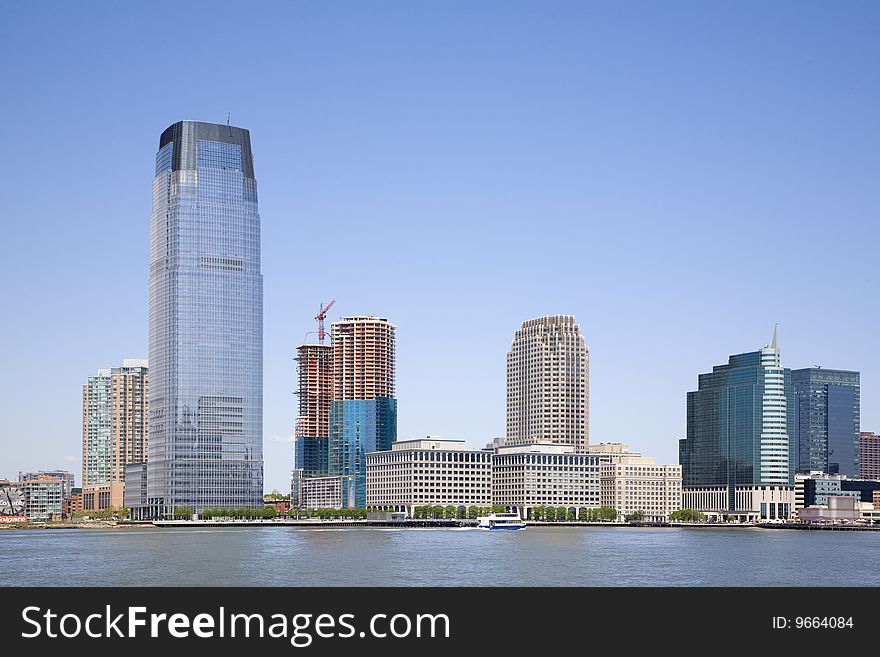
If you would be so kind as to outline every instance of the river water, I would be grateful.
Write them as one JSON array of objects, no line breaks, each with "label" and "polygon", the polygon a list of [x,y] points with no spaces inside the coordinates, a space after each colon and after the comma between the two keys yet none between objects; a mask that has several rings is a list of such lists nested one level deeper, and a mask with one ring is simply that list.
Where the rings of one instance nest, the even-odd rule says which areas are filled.
[{"label": "river water", "polygon": [[531,528],[516,532],[490,532],[477,529],[404,529],[249,527],[241,528],[150,528],[0,531],[0,586],[607,586],[880,586],[880,532],[849,532],[706,528]]}]

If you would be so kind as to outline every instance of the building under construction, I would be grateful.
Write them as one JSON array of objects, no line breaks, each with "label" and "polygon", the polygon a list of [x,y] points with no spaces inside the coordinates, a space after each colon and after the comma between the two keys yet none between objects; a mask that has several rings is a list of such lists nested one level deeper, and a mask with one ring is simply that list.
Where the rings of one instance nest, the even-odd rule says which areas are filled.
[{"label": "building under construction", "polygon": [[295,425],[295,441],[294,468],[302,470],[303,476],[310,477],[322,476],[327,473],[327,448],[330,408],[333,392],[333,349],[331,345],[317,344],[302,344],[297,347],[298,399],[298,415]]},{"label": "building under construction", "polygon": [[395,394],[395,326],[386,319],[370,316],[343,317],[333,324],[332,340],[334,357],[333,400],[370,400],[379,397],[393,398]]},{"label": "building under construction", "polygon": [[365,507],[365,487],[366,453],[389,450],[397,435],[397,411],[395,395],[395,326],[386,319],[372,316],[355,316],[343,318],[333,323],[332,337],[333,353],[333,400],[330,407],[328,464],[330,475],[348,477],[348,488],[344,493],[343,506]]},{"label": "building under construction", "polygon": [[291,474],[291,504],[297,506],[308,505],[311,498],[307,493],[318,480],[339,480],[334,484],[339,490],[341,507],[363,507],[365,503],[365,470],[367,453],[389,449],[396,436],[395,361],[395,327],[386,319],[370,316],[345,317],[332,324],[331,346],[325,345],[324,319],[334,300],[322,306],[315,318],[318,323],[318,343],[305,343],[297,346],[298,384],[296,393],[299,397],[298,414],[295,427],[294,468]]}]

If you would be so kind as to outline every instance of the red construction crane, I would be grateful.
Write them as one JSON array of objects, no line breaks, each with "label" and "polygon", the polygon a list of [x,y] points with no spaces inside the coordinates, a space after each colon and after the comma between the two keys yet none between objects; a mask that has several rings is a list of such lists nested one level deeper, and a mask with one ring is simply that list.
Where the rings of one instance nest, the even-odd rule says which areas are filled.
[{"label": "red construction crane", "polygon": [[324,321],[330,308],[335,304],[336,300],[332,299],[326,306],[322,303],[320,307],[319,312],[314,318],[318,323],[318,329],[317,333],[320,343],[324,344],[326,333],[324,326]]}]

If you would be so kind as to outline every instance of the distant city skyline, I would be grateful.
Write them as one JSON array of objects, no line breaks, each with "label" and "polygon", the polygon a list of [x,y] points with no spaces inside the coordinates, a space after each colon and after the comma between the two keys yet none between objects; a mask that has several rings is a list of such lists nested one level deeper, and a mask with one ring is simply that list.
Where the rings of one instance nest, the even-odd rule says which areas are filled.
[{"label": "distant city skyline", "polygon": [[[297,412],[295,354],[321,301],[338,299],[329,320],[361,313],[387,317],[397,326],[398,439],[443,435],[478,449],[505,432],[505,357],[513,330],[526,319],[557,314],[576,315],[590,352],[590,441],[622,443],[671,464],[686,430],[685,394],[726,354],[747,352],[779,322],[783,368],[830,367],[861,372],[861,431],[880,431],[880,354],[874,336],[878,320],[876,153],[880,153],[877,4],[855,2],[842,9],[812,2],[729,5],[635,3],[626,7],[575,2],[461,5],[393,2],[370,6],[301,3],[247,8],[248,30],[230,22],[222,0],[212,12],[160,0],[147,5],[9,6],[0,29],[8,154],[0,163],[0,210],[7,219],[0,332],[5,376],[0,381],[4,479],[21,472],[58,468],[81,473],[82,383],[100,367],[148,355],[147,299],[149,188],[157,134],[181,117],[244,126],[252,133],[260,183],[264,293],[263,416],[264,490],[287,490]],[[180,50],[166,44],[185,44],[197,74],[183,75]]]}]

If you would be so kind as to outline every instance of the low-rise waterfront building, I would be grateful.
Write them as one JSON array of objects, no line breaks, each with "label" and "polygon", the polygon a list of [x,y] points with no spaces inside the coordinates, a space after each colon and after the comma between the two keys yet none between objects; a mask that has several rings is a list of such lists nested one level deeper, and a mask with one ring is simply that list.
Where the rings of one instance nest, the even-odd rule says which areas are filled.
[{"label": "low-rise waterfront building", "polygon": [[83,487],[82,491],[83,503],[83,511],[86,515],[90,512],[102,511],[108,509],[124,507],[124,496],[125,484],[118,481],[87,485]]},{"label": "low-rise waterfront building", "polygon": [[62,518],[69,519],[74,517],[83,511],[83,497],[81,488],[72,488],[70,496],[62,501]]},{"label": "low-rise waterfront building", "polygon": [[519,513],[521,517],[527,518],[533,508],[541,506],[567,509],[579,513],[581,509],[591,509],[600,507],[600,458],[596,455],[576,452],[573,445],[546,443],[535,443],[526,445],[507,445],[497,448],[492,460],[492,495],[493,505],[504,505],[509,511]]},{"label": "low-rise waterfront building", "polygon": [[308,509],[328,508],[332,509],[355,508],[356,504],[356,478],[354,474],[321,477],[304,477],[300,479],[299,498],[299,508]]},{"label": "low-rise waterfront building", "polygon": [[366,459],[366,506],[385,510],[404,511],[411,516],[416,506],[490,506],[492,502],[492,452],[488,450],[467,450],[463,440],[447,440],[437,436],[429,436],[424,439],[393,442],[390,450],[368,453]]},{"label": "low-rise waterfront building", "polygon": [[880,490],[880,481],[872,480],[851,479],[845,478],[841,480],[841,491],[849,491],[858,492],[860,496],[860,501],[873,503],[873,496],[876,491]]},{"label": "low-rise waterfront building", "polygon": [[842,486],[843,482],[847,479],[844,475],[830,474],[812,471],[808,474],[804,473],[797,473],[795,486],[796,494],[796,509],[799,513],[801,509],[814,506],[828,506],[829,497],[851,497],[857,500],[861,499],[860,491],[845,491]]},{"label": "low-rise waterfront building", "polygon": [[855,479],[839,474],[829,474],[822,472],[813,471],[796,474],[796,506],[798,510],[813,506],[826,506],[831,496],[842,497],[851,497],[859,502],[873,506],[876,494],[880,491],[880,481]]},{"label": "low-rise waterfront building", "polygon": [[795,510],[798,511],[806,506],[804,499],[805,497],[805,480],[822,475],[823,473],[819,471],[811,471],[807,472],[797,472],[795,476]]},{"label": "low-rise waterfront building", "polygon": [[263,501],[265,506],[272,506],[278,514],[282,515],[287,514],[291,507],[290,499],[281,499],[268,495],[264,495]]},{"label": "low-rise waterfront building", "polygon": [[74,473],[64,470],[42,470],[33,472],[19,472],[19,481],[24,481],[37,480],[45,478],[56,478],[61,480],[62,484],[62,498],[67,499],[72,493],[75,483],[75,477]]},{"label": "low-rise waterfront building", "polygon": [[851,522],[861,519],[861,504],[859,500],[850,496],[828,496],[826,504],[820,505],[810,505],[799,511],[799,521],[810,523],[822,522],[827,523]]},{"label": "low-rise waterfront building", "polygon": [[726,486],[684,486],[682,493],[682,508],[697,510],[716,520],[728,520],[735,519],[748,522],[762,520],[781,520],[791,518],[795,510],[795,487],[782,485],[757,485],[753,486],[735,486],[732,490]]},{"label": "low-rise waterfront building", "polygon": [[63,480],[57,477],[35,476],[13,484],[17,488],[21,490],[24,495],[25,505],[24,515],[31,521],[47,521],[61,518],[64,488],[65,484]]},{"label": "low-rise waterfront building", "polygon": [[627,445],[620,443],[598,443],[587,447],[586,451],[599,457],[600,463],[600,505],[614,508],[618,513],[618,519],[622,520],[628,515],[641,512],[645,521],[667,522],[670,514],[682,507],[682,465],[657,464],[654,458],[630,451]]}]

